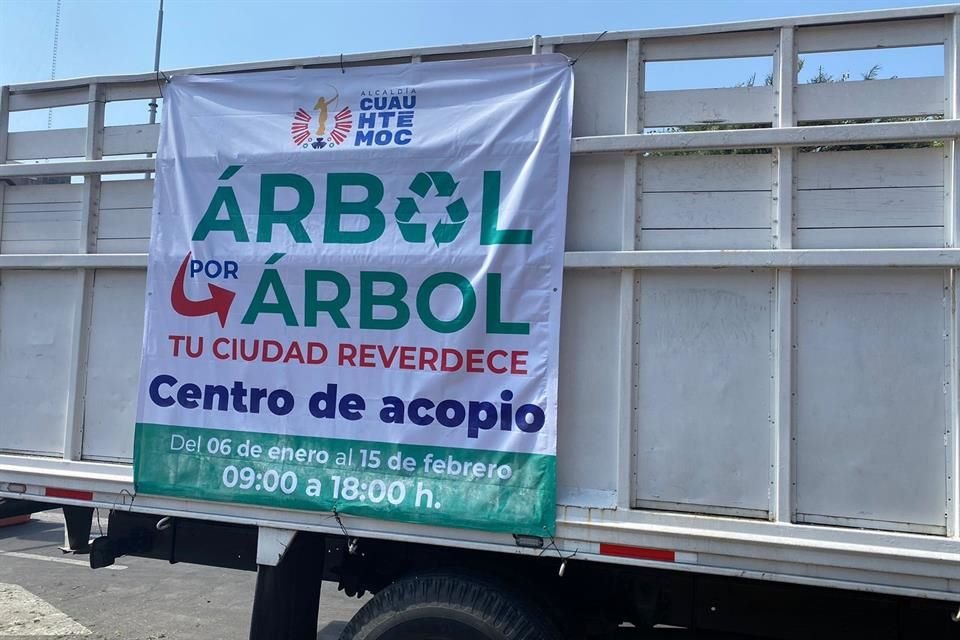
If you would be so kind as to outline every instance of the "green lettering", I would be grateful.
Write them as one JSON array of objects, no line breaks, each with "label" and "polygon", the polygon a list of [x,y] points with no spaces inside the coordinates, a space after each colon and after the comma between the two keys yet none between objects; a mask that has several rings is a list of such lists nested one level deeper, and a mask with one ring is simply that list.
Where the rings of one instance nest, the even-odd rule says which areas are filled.
[{"label": "green lettering", "polygon": [[487,281],[488,285],[486,311],[487,334],[498,334],[529,335],[529,323],[515,322],[505,322],[501,320],[502,302],[502,273],[489,273]]},{"label": "green lettering", "polygon": [[[408,305],[402,300],[408,289],[406,281],[400,274],[392,272],[360,272],[360,329],[389,330],[399,329],[406,325],[410,316]],[[375,306],[385,306],[392,307],[395,311],[393,318],[374,318],[374,310]],[[388,293],[375,293],[374,288],[376,283],[384,283],[392,286],[392,291]]]},{"label": "green lettering", "polygon": [[[281,279],[276,269],[265,269],[258,284],[257,289],[241,323],[251,325],[256,322],[260,314],[278,314],[282,316],[286,326],[297,326],[297,320]],[[266,297],[272,289],[276,302],[267,302]]]},{"label": "green lettering", "polygon": [[531,244],[533,232],[529,229],[521,230],[503,230],[498,228],[499,220],[501,175],[500,171],[484,171],[481,219],[481,245]]},{"label": "green lettering", "polygon": [[[385,227],[385,219],[383,214],[377,207],[384,195],[383,183],[374,175],[362,173],[332,173],[327,175],[326,206],[323,242],[334,244],[363,244],[375,241],[383,234]],[[367,220],[367,228],[362,230],[345,230],[341,228],[341,218],[347,215],[364,216]],[[347,186],[363,187],[367,193],[363,200],[355,202],[343,202],[343,189]]]},{"label": "green lettering", "polygon": [[[463,329],[471,321],[476,309],[476,294],[469,280],[460,274],[449,272],[439,272],[429,277],[422,283],[417,295],[417,311],[424,324],[429,328],[439,333],[453,333]],[[461,308],[455,317],[449,320],[440,320],[433,313],[430,304],[433,291],[444,285],[453,285],[460,291],[463,301]]]},{"label": "green lettering", "polygon": [[[248,234],[244,224],[242,213],[232,187],[226,186],[220,186],[216,190],[210,203],[194,232],[192,241],[203,241],[211,231],[228,231],[233,233],[236,242],[249,242]],[[218,219],[220,211],[225,205],[228,218],[224,219]]]},{"label": "green lettering", "polygon": [[[312,186],[306,178],[296,174],[282,173],[261,175],[259,213],[257,235],[257,242],[272,242],[272,225],[283,225],[287,227],[291,235],[297,243],[311,243],[310,238],[302,223],[303,219],[312,212],[315,201],[315,194]],[[297,192],[298,201],[292,210],[276,210],[276,192],[278,188],[291,188]]]},{"label": "green lettering", "polygon": [[[304,327],[317,327],[317,317],[319,313],[324,312],[329,314],[337,328],[350,328],[349,324],[342,311],[343,307],[348,303],[350,296],[350,286],[345,276],[338,272],[327,270],[305,270]],[[336,288],[337,294],[331,300],[319,300],[317,296],[318,285],[322,282],[332,283]]]}]

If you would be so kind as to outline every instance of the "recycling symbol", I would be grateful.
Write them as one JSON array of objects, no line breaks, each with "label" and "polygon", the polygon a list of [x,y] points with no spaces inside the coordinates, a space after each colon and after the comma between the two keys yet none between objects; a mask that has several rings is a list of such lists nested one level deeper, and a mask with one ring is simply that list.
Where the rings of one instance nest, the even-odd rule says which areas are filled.
[{"label": "recycling symbol", "polygon": [[[425,243],[428,224],[424,222],[413,222],[414,217],[420,212],[416,199],[411,196],[399,197],[395,214],[401,234],[406,241],[412,243]],[[422,200],[426,198],[432,187],[437,198],[452,198],[458,186],[450,174],[442,171],[419,172],[410,183],[409,190]],[[469,213],[462,196],[446,205],[446,210],[448,221],[440,220],[434,226],[431,234],[437,246],[451,242],[456,239]]]}]

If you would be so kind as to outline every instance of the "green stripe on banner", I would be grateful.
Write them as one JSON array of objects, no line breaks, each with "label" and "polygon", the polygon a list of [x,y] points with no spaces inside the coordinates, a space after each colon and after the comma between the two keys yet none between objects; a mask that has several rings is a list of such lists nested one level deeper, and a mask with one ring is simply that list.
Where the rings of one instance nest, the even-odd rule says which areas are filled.
[{"label": "green stripe on banner", "polygon": [[555,456],[285,435],[140,423],[136,425],[134,478],[137,493],[305,510],[333,511],[367,517],[550,537],[555,533]]}]

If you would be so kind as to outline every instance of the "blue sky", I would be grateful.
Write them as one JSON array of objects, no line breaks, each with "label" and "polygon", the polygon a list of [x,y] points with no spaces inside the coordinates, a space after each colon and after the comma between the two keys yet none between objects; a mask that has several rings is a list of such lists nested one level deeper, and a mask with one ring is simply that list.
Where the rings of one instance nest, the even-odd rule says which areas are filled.
[{"label": "blue sky", "polygon": [[[633,0],[466,0],[456,1],[317,0],[166,0],[161,68],[169,69],[207,65],[520,38],[534,34],[551,35],[700,24],[772,17],[938,4],[921,0]],[[119,73],[143,73],[152,69],[157,0],[63,0],[56,77],[61,78]],[[50,79],[56,0],[0,0],[0,85]],[[861,52],[807,59],[804,74],[814,73],[819,64],[836,76],[848,71],[854,80],[874,64],[881,64],[880,77],[938,75],[944,70],[941,48]],[[772,66],[769,57],[750,60],[650,65],[647,71],[647,89],[731,86],[756,74],[759,83]],[[11,129],[36,128],[42,114],[16,114]],[[53,127],[75,126],[76,117],[70,109],[56,110]],[[117,112],[120,119],[138,118]]]}]

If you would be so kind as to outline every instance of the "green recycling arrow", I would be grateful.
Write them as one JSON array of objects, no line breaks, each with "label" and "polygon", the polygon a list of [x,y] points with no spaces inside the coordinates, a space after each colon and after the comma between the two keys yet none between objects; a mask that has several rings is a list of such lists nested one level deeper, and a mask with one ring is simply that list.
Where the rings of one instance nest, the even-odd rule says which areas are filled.
[{"label": "green recycling arrow", "polygon": [[[409,190],[421,199],[426,198],[432,186],[437,197],[451,198],[459,185],[449,173],[440,171],[419,172],[410,183]],[[398,197],[398,203],[394,214],[403,237],[407,242],[422,243],[426,241],[427,223],[412,222],[414,218],[420,211],[414,197]],[[434,227],[431,234],[437,246],[455,241],[470,213],[462,197],[448,204],[446,210],[449,222],[440,221]]]}]

